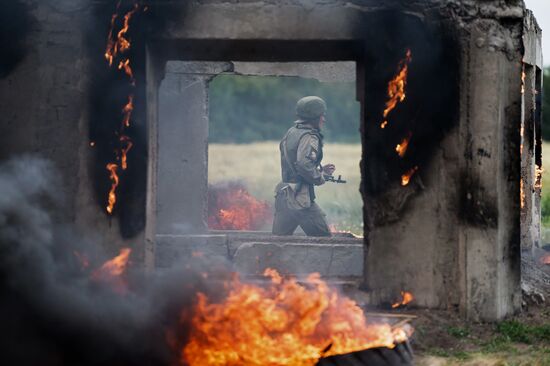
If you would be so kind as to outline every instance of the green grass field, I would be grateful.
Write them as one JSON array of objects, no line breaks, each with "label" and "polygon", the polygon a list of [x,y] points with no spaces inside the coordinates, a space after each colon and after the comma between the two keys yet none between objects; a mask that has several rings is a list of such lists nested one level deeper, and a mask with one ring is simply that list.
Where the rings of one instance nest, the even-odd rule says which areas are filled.
[{"label": "green grass field", "polygon": [[[274,188],[281,178],[278,142],[263,142],[248,144],[209,144],[209,183],[215,183],[230,181],[240,181],[246,184],[250,193],[259,199],[272,202],[274,198]],[[356,234],[362,235],[362,199],[359,192],[360,176],[359,164],[361,155],[361,144],[326,144],[324,150],[324,163],[334,163],[337,168],[335,175],[342,175],[342,179],[347,180],[347,184],[339,184],[327,183],[317,189],[317,201],[327,214],[329,222],[339,230],[351,231]]]},{"label": "green grass field", "polygon": [[[251,193],[259,199],[273,202],[273,189],[280,179],[280,166],[278,146],[277,141],[246,144],[209,144],[209,182],[214,183],[237,180],[245,183]],[[318,203],[326,212],[330,223],[335,225],[338,230],[351,231],[356,234],[362,235],[362,199],[359,192],[360,176],[359,164],[361,153],[361,144],[325,144],[325,163],[334,163],[337,167],[336,175],[341,174],[348,183],[344,185],[328,183],[317,189]],[[543,222],[546,227],[550,227],[550,143],[543,143],[543,215]]]}]

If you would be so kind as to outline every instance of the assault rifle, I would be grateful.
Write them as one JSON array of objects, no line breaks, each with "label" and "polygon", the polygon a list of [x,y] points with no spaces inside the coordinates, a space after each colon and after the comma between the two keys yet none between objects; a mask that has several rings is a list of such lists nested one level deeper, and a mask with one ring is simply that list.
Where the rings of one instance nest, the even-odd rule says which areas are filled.
[{"label": "assault rifle", "polygon": [[323,176],[326,182],[328,182],[340,184],[346,184],[347,182],[346,180],[342,180],[341,177],[343,176],[339,175],[337,179],[332,175],[325,175],[327,174],[323,175]]}]

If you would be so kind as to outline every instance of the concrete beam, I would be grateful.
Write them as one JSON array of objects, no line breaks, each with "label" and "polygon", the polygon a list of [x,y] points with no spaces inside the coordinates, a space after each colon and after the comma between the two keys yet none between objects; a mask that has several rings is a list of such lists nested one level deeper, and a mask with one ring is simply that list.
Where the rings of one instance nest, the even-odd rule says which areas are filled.
[{"label": "concrete beam", "polygon": [[277,237],[274,242],[272,235],[256,235],[252,237],[236,233],[232,234],[176,235],[157,235],[155,268],[168,268],[177,264],[198,258],[221,261],[233,266],[239,273],[252,276],[260,275],[268,268],[273,268],[286,275],[307,275],[311,273],[319,273],[323,278],[340,279],[357,279],[361,277],[363,270],[363,247],[362,239],[356,238],[324,238],[323,243],[315,243],[311,238],[295,236],[287,238]]},{"label": "concrete beam", "polygon": [[227,63],[181,62],[168,62],[164,79],[160,84],[158,98],[158,151],[156,197],[156,234],[176,234],[203,233],[207,231],[208,160],[207,156],[208,140],[208,103],[207,82],[215,75],[229,67]]},{"label": "concrete beam", "polygon": [[331,244],[281,243],[259,242],[246,242],[241,244],[236,251],[233,258],[236,268],[242,273],[260,275],[268,268],[273,268],[284,274],[306,275],[312,273],[319,273],[324,277],[361,277],[363,269],[363,244],[360,242],[356,244],[337,244],[337,239]]}]

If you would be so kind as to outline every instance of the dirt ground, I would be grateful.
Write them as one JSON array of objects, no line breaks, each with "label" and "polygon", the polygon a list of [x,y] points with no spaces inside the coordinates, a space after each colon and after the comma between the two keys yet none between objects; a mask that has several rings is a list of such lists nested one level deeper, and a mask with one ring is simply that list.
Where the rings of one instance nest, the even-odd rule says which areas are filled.
[{"label": "dirt ground", "polygon": [[521,365],[550,366],[550,265],[541,264],[539,260],[523,260],[522,269],[523,312],[499,323],[473,323],[462,320],[457,311],[440,311],[403,308],[400,312],[417,316],[412,324],[416,330],[412,340],[412,345],[416,355],[416,365],[423,366],[464,365],[484,365],[488,366]]}]

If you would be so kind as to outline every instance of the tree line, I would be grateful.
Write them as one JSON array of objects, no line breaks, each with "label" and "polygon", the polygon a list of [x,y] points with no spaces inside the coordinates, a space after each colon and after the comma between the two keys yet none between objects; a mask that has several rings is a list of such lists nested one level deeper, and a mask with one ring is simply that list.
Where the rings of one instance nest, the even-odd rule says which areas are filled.
[{"label": "tree line", "polygon": [[[220,75],[210,83],[210,127],[209,138],[212,143],[246,143],[270,140],[280,140],[285,132],[296,118],[294,109],[296,101],[305,95],[317,95],[325,99],[328,105],[327,120],[324,132],[328,142],[360,143],[359,125],[360,117],[360,106],[356,99],[355,83],[330,83],[295,77],[280,77]],[[550,141],[550,67],[544,70],[544,84],[542,96],[543,115],[542,134],[544,140]]]},{"label": "tree line", "polygon": [[360,142],[359,126],[360,116],[360,105],[356,100],[355,83],[328,83],[315,80],[296,77],[282,77],[219,75],[210,83],[209,92],[209,113],[210,117],[209,136],[210,142],[221,143],[245,143],[270,140],[280,140],[296,118],[295,113],[295,106],[297,101],[304,96],[315,95],[322,97],[327,103],[328,108],[326,118],[327,122],[323,132],[329,142]]}]

